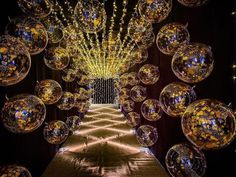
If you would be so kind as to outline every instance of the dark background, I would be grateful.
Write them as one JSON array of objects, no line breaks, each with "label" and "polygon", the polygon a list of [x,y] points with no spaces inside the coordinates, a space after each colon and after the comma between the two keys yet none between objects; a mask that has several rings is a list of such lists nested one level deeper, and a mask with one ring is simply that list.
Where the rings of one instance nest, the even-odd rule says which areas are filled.
[{"label": "dark background", "polygon": [[[203,7],[195,8],[188,8],[181,5],[175,0],[173,0],[173,9],[169,17],[162,23],[154,25],[154,32],[157,33],[161,26],[169,22],[181,22],[184,24],[188,23],[188,28],[193,42],[201,42],[212,46],[215,57],[215,67],[211,76],[201,83],[196,84],[196,91],[199,99],[204,98],[214,98],[222,101],[227,104],[231,102],[234,109],[236,105],[235,83],[232,78],[234,73],[232,67],[235,57],[236,59],[235,44],[236,16],[229,15],[236,8],[236,4],[233,0],[221,1],[213,0]],[[33,177],[39,177],[43,172],[59,147],[47,143],[43,138],[42,132],[43,126],[32,133],[24,135],[19,135],[13,134],[5,130],[1,122],[0,124],[0,165],[10,164],[14,163],[26,166],[32,173]],[[28,76],[23,81],[16,85],[5,88],[0,87],[0,109],[5,101],[5,94],[7,93],[8,97],[21,93],[29,93],[33,94],[36,81],[48,78],[56,80],[61,84],[64,90],[74,92],[74,84],[67,84],[61,80],[60,72],[52,71],[45,66],[43,61],[42,54],[32,57],[32,67]],[[152,149],[152,150],[164,166],[164,160],[167,150],[175,144],[187,141],[182,132],[179,118],[172,118],[165,115],[162,119],[157,122],[152,124],[157,127],[159,135],[158,143]],[[235,177],[236,151],[236,142],[234,141],[231,145],[224,149],[215,151],[204,151],[207,159],[208,168],[205,177],[216,177],[220,176],[231,177]],[[160,92],[165,85],[178,80],[172,72],[170,66],[171,58],[159,52],[155,44],[149,50],[149,58],[147,62],[160,66],[161,77],[158,83],[148,88],[148,98],[158,98]],[[8,22],[8,16],[13,17],[23,13],[19,9],[15,0],[9,0],[1,4],[2,9],[0,12],[0,29],[2,35],[5,27]],[[74,113],[74,110],[68,112],[64,111],[60,111],[53,105],[47,107],[47,115],[46,122],[56,119],[64,120],[66,116]],[[136,111],[140,113],[140,104],[136,104]],[[142,124],[151,124],[143,119]],[[137,0],[132,0],[131,5],[135,4]],[[109,4],[107,9],[112,8]]]}]

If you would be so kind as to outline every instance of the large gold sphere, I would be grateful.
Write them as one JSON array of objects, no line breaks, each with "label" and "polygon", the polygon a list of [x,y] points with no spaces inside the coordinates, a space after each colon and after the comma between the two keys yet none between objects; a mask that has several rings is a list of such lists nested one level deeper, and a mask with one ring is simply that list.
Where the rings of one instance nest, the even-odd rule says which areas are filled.
[{"label": "large gold sphere", "polygon": [[198,7],[203,5],[207,3],[209,1],[207,0],[178,0],[178,2],[185,6],[190,7]]},{"label": "large gold sphere", "polygon": [[196,101],[189,105],[187,109],[183,115],[181,125],[182,123],[182,129],[184,134],[190,142],[201,149],[219,149],[224,147],[230,144],[233,140],[235,136],[236,128],[236,120],[233,111],[227,106],[219,101],[206,99]]},{"label": "large gold sphere", "polygon": [[159,120],[162,116],[163,112],[161,108],[160,102],[158,100],[154,99],[149,99],[145,101],[144,101],[141,107],[141,111],[143,116],[144,116],[144,118],[150,121],[155,121]]},{"label": "large gold sphere", "polygon": [[15,133],[19,133],[23,134],[32,132],[40,127],[45,119],[46,113],[46,108],[43,102],[37,97],[33,95],[21,94],[16,96],[15,96],[6,101],[3,106],[1,115],[3,123],[3,124],[8,131]]},{"label": "large gold sphere", "polygon": [[13,37],[6,35],[0,37],[0,86],[7,86],[16,84],[23,80],[27,75],[31,67],[31,58],[29,53],[27,49],[24,44],[17,39]]},{"label": "large gold sphere", "polygon": [[190,43],[179,48],[173,57],[172,62],[172,69],[175,75],[181,80],[188,83],[197,83],[204,80],[205,79],[210,75],[212,71],[214,66],[214,62],[213,55],[211,49],[211,47],[204,45],[206,44],[194,43]]},{"label": "large gold sphere", "polygon": [[159,68],[157,66],[150,64],[145,64],[145,65],[141,67],[138,73],[138,76],[140,80],[143,84],[149,85],[153,85],[154,84],[159,80],[160,74]]},{"label": "large gold sphere", "polygon": [[184,83],[179,82],[175,82],[166,86],[162,91],[159,98],[161,105],[162,108],[165,113],[173,117],[181,117],[184,113],[188,106],[189,105],[194,101],[196,100],[196,94],[192,87]]},{"label": "large gold sphere", "polygon": [[14,165],[7,165],[9,166],[4,166],[1,168],[0,169],[0,173],[1,177],[32,177],[30,172],[29,171],[29,170],[22,166]]},{"label": "large gold sphere", "polygon": [[143,125],[139,127],[136,132],[136,137],[138,141],[142,146],[147,147],[154,145],[157,141],[158,140],[158,136],[157,129],[152,126],[148,125]]}]

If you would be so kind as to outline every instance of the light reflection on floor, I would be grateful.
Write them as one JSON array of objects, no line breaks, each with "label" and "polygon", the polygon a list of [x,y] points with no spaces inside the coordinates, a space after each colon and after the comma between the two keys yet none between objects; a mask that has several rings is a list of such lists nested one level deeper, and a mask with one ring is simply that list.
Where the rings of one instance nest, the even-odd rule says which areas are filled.
[{"label": "light reflection on floor", "polygon": [[85,118],[80,130],[75,133],[67,139],[63,146],[49,165],[42,177],[167,177],[167,174],[152,154],[148,153],[148,149],[141,148],[137,141],[133,131],[126,125],[120,110],[116,109],[114,105],[93,105]]}]

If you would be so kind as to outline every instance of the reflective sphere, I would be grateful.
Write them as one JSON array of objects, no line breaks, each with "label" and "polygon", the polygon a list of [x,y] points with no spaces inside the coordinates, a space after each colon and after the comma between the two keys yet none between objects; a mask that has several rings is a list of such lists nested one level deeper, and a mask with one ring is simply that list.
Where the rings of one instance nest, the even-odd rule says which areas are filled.
[{"label": "reflective sphere", "polygon": [[62,73],[62,79],[66,82],[73,82],[76,78],[76,71],[72,69],[67,68],[63,70]]},{"label": "reflective sphere", "polygon": [[126,88],[122,88],[119,93],[119,97],[125,98],[126,99],[130,97],[130,89]]},{"label": "reflective sphere", "polygon": [[161,106],[159,101],[155,99],[149,99],[145,101],[144,101],[141,107],[141,111],[143,116],[144,116],[144,118],[150,121],[155,121],[159,120],[162,116],[163,112],[162,111]]},{"label": "reflective sphere", "polygon": [[44,63],[45,61],[46,66],[53,70],[62,70],[66,68],[69,64],[70,59],[66,49],[59,47],[54,48],[54,47],[45,50],[44,59]]},{"label": "reflective sphere", "polygon": [[149,64],[145,64],[145,65],[141,67],[138,73],[138,76],[140,80],[143,84],[150,85],[154,84],[159,80],[160,74],[159,68],[157,66]]},{"label": "reflective sphere", "polygon": [[1,116],[2,118],[3,124],[8,131],[15,133],[21,133],[23,134],[32,132],[41,126],[41,125],[45,119],[46,113],[46,108],[43,102],[37,97],[33,95],[21,94],[11,98],[5,102],[3,107],[2,110]]},{"label": "reflective sphere", "polygon": [[51,5],[50,0],[17,0],[17,2],[21,10],[28,15],[38,18],[43,18],[47,16],[51,13],[52,7],[52,3]]},{"label": "reflective sphere", "polygon": [[29,171],[29,170],[22,166],[12,165],[7,165],[9,166],[4,166],[1,168],[0,169],[0,173],[1,177],[32,177],[30,172]]},{"label": "reflective sphere", "polygon": [[12,19],[8,25],[6,26],[5,33],[16,37],[19,38],[20,41],[24,43],[28,50],[31,55],[35,55],[41,53],[46,47],[48,43],[48,35],[46,30],[42,23],[32,18],[26,17],[28,18],[18,18]]},{"label": "reflective sphere", "polygon": [[128,113],[128,112],[132,112],[134,110],[135,106],[135,105],[134,101],[130,100],[124,100],[122,104],[121,105],[123,110]]},{"label": "reflective sphere", "polygon": [[105,9],[103,4],[102,4],[97,0],[92,0],[88,1],[84,0],[82,1],[78,1],[78,2],[75,8],[75,16],[78,23],[79,28],[83,31],[85,32],[92,33],[101,31],[104,28],[106,21],[107,18]]},{"label": "reflective sphere", "polygon": [[76,94],[74,94],[76,100],[81,101],[89,99],[89,95],[87,90],[81,87],[75,89]]},{"label": "reflective sphere", "polygon": [[198,7],[203,5],[207,3],[209,1],[207,0],[178,0],[178,2],[185,6],[190,7]]},{"label": "reflective sphere", "polygon": [[126,115],[127,123],[130,127],[134,127],[138,126],[141,122],[141,118],[140,114],[139,114],[136,112],[131,112]]},{"label": "reflective sphere", "polygon": [[224,147],[231,143],[235,136],[236,124],[236,120],[233,111],[228,107],[224,104],[218,101],[214,100],[206,99],[196,101],[189,105],[182,118],[182,128],[183,132],[189,141],[201,149],[219,149]]},{"label": "reflective sphere", "polygon": [[60,144],[64,142],[67,138],[69,134],[69,129],[66,123],[65,123],[61,121],[55,120],[50,122],[44,127],[43,134],[46,141],[51,144]]},{"label": "reflective sphere", "polygon": [[119,85],[122,87],[124,87],[128,85],[128,80],[127,79],[128,73],[124,73],[124,74],[120,76],[119,81]]},{"label": "reflective sphere", "polygon": [[206,44],[195,43],[191,43],[191,44],[180,47],[177,51],[173,57],[172,62],[172,69],[175,75],[181,80],[188,83],[196,83],[202,81],[208,77],[211,73],[213,69],[214,63],[213,55],[210,47],[205,45]]},{"label": "reflective sphere", "polygon": [[61,110],[69,110],[73,108],[74,106],[74,95],[72,93],[68,92],[63,92],[61,97],[59,101],[57,103],[57,107]]},{"label": "reflective sphere", "polygon": [[181,117],[187,108],[192,102],[196,100],[196,94],[192,87],[186,84],[179,82],[175,82],[166,86],[162,91],[159,98],[161,105],[162,108],[165,113],[173,117]]},{"label": "reflective sphere", "polygon": [[139,85],[135,86],[131,89],[130,94],[131,99],[136,102],[141,102],[145,100],[147,96],[147,89],[145,87],[141,86],[137,86]]},{"label": "reflective sphere", "polygon": [[188,44],[190,40],[190,36],[186,25],[183,25],[179,23],[171,23],[162,27],[157,35],[156,43],[159,50],[163,53],[169,55],[174,55],[177,49],[183,45]]},{"label": "reflective sphere", "polygon": [[206,159],[203,153],[198,149],[192,145],[185,143],[181,144],[179,144],[174,146],[170,148],[166,155],[165,162],[167,168],[172,177],[200,177],[204,176],[207,167],[206,163]]},{"label": "reflective sphere", "polygon": [[143,125],[139,127],[136,132],[136,137],[138,141],[142,146],[147,147],[154,145],[157,142],[158,138],[158,134],[156,128],[152,127],[154,126],[147,125]]},{"label": "reflective sphere", "polygon": [[71,131],[75,131],[78,130],[81,123],[81,121],[80,117],[76,116],[69,116],[71,117],[67,117],[66,123],[68,127]]},{"label": "reflective sphere", "polygon": [[27,75],[31,67],[31,59],[28,51],[24,44],[22,43],[17,39],[13,37],[6,35],[0,37],[0,86],[7,86],[16,84],[23,80]]},{"label": "reflective sphere", "polygon": [[172,0],[140,0],[138,4],[138,8],[139,12],[144,19],[152,23],[158,23],[162,21],[167,18],[172,9]]},{"label": "reflective sphere", "polygon": [[75,107],[76,107],[78,112],[81,113],[86,113],[89,109],[90,106],[90,102],[88,101],[79,101],[81,102],[77,102]]},{"label": "reflective sphere", "polygon": [[132,72],[128,74],[127,77],[128,85],[133,86],[138,85],[140,82],[138,76],[136,72]]},{"label": "reflective sphere", "polygon": [[150,32],[152,33],[149,33],[144,36],[143,37],[141,41],[137,42],[136,43],[138,47],[145,50],[145,49],[148,50],[146,49],[150,47],[155,43],[155,39],[156,37],[154,33],[155,32]]},{"label": "reflective sphere", "polygon": [[148,50],[143,48],[135,48],[132,52],[132,60],[134,63],[135,64],[140,64],[144,62],[148,59]]},{"label": "reflective sphere", "polygon": [[35,95],[39,97],[44,103],[49,105],[52,104],[56,103],[61,98],[62,94],[62,89],[59,83],[53,80],[45,79],[47,80],[43,80],[39,82],[38,82],[35,88]]},{"label": "reflective sphere", "polygon": [[76,83],[79,85],[84,86],[88,85],[93,81],[90,77],[86,75],[82,75],[79,79],[80,80]]}]

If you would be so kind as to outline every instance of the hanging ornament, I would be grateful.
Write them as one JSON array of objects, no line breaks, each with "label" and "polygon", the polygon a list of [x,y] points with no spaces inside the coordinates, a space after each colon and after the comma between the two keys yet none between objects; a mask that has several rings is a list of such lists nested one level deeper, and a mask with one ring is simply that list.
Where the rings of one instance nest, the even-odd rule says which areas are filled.
[{"label": "hanging ornament", "polygon": [[101,31],[104,27],[105,26],[107,17],[104,5],[102,4],[97,0],[91,0],[89,1],[85,0],[81,0],[83,1],[78,1],[78,2],[75,8],[75,15],[79,28],[84,32],[88,33],[92,33]]},{"label": "hanging ornament", "polygon": [[75,95],[76,100],[81,101],[89,99],[88,95],[88,91],[85,89],[81,87],[79,87],[75,89],[76,94],[75,92],[74,97]]},{"label": "hanging ornament", "polygon": [[46,47],[48,43],[48,35],[46,30],[42,23],[32,18],[28,17],[26,18],[19,18],[11,19],[10,23],[6,26],[5,33],[16,37],[22,42],[24,43],[28,50],[31,55],[35,55],[41,53]]},{"label": "hanging ornament", "polygon": [[136,137],[138,141],[142,146],[147,147],[154,145],[157,142],[158,138],[158,134],[156,128],[152,127],[154,126],[147,125],[143,125],[139,127],[136,132]]},{"label": "hanging ornament", "polygon": [[167,18],[170,13],[172,9],[172,0],[139,0],[138,6],[139,14],[147,21],[153,23],[158,23],[162,21]]},{"label": "hanging ornament", "polygon": [[93,81],[90,77],[86,75],[82,75],[81,77],[80,75],[79,81],[76,83],[81,86],[85,86],[91,84]]},{"label": "hanging ornament", "polygon": [[136,45],[140,48],[144,50],[146,49],[146,50],[150,47],[155,43],[155,39],[156,37],[154,33],[155,32],[150,32],[152,33],[149,33],[144,36],[143,37],[141,41],[137,42],[136,41]]},{"label": "hanging ornament", "polygon": [[175,82],[166,86],[162,91],[159,98],[161,105],[162,108],[165,113],[173,117],[182,117],[182,116],[187,108],[192,102],[196,100],[196,94],[192,87],[184,83],[179,82]]},{"label": "hanging ornament", "polygon": [[30,174],[29,170],[22,166],[14,165],[7,165],[9,166],[4,166],[1,168],[0,169],[0,173],[1,177],[32,177],[31,172]]},{"label": "hanging ornament", "polygon": [[23,134],[32,132],[40,127],[45,119],[46,113],[46,108],[43,102],[38,97],[31,95],[25,94],[21,94],[11,98],[5,102],[3,107],[1,116],[2,118],[3,124],[8,131],[15,133],[19,133]]},{"label": "hanging ornament", "polygon": [[23,80],[27,75],[31,67],[31,58],[27,49],[23,43],[22,43],[17,39],[8,35],[2,35],[4,36],[0,36],[0,86],[7,86],[16,84]]},{"label": "hanging ornament", "polygon": [[143,48],[140,48],[136,47],[132,52],[132,60],[134,64],[140,64],[145,62],[148,58],[148,50]]},{"label": "hanging ornament", "polygon": [[72,131],[77,131],[78,130],[81,123],[81,121],[80,117],[76,116],[69,116],[68,118],[67,116],[66,123],[67,125],[71,132]]},{"label": "hanging ornament", "polygon": [[140,80],[143,84],[149,85],[153,85],[154,84],[159,80],[160,74],[159,68],[157,66],[150,64],[145,64],[145,65],[141,67],[138,73],[138,76]]},{"label": "hanging ornament", "polygon": [[52,104],[56,103],[61,98],[62,94],[62,89],[59,83],[53,80],[47,79],[45,80],[39,81],[35,87],[35,95],[39,97],[44,103],[49,105]]},{"label": "hanging ornament", "polygon": [[141,122],[141,118],[140,114],[139,114],[136,112],[131,112],[126,115],[127,123],[130,127],[134,127],[138,126]]},{"label": "hanging ornament", "polygon": [[167,153],[165,158],[165,162],[167,169],[171,175],[171,176],[186,177],[200,177],[204,176],[207,167],[206,163],[206,159],[203,153],[198,149],[192,145],[185,143],[181,143],[183,144],[178,144],[171,147]]},{"label": "hanging ornament", "polygon": [[141,102],[145,100],[147,96],[147,89],[145,87],[137,85],[138,86],[135,86],[131,89],[130,94],[131,99],[136,102]]},{"label": "hanging ornament", "polygon": [[128,74],[129,73],[126,73],[122,74],[119,78],[119,84],[122,88],[127,86],[128,82],[127,78]]},{"label": "hanging ornament", "polygon": [[64,122],[56,120],[50,122],[44,127],[43,134],[46,141],[51,144],[60,144],[64,142],[67,138],[69,134],[69,130],[68,126]]},{"label": "hanging ornament", "polygon": [[76,107],[78,112],[81,113],[85,113],[89,110],[90,104],[90,102],[88,101],[79,101],[81,102],[77,102],[75,106]]},{"label": "hanging ornament", "polygon": [[187,7],[198,7],[203,5],[207,3],[209,1],[207,0],[178,0],[178,2]]},{"label": "hanging ornament", "polygon": [[149,99],[145,101],[144,101],[141,107],[141,111],[143,116],[144,116],[144,118],[150,121],[155,121],[159,120],[162,116],[163,112],[162,111],[161,106],[159,101],[155,99]]},{"label": "hanging ornament", "polygon": [[48,67],[53,70],[62,70],[66,68],[69,64],[70,59],[66,49],[59,47],[54,47],[52,48],[46,49],[44,56],[44,61],[47,67]]},{"label": "hanging ornament", "polygon": [[178,48],[184,45],[189,43],[190,39],[190,37],[189,33],[187,29],[187,25],[183,25],[179,23],[169,23],[161,28],[157,35],[156,43],[159,50],[163,53],[167,55],[174,55]]},{"label": "hanging ornament", "polygon": [[137,85],[141,82],[140,81],[136,72],[130,72],[127,76],[128,85],[133,86]]},{"label": "hanging ornament", "polygon": [[66,82],[73,82],[76,78],[76,71],[72,69],[67,68],[63,70],[62,73],[62,79]]},{"label": "hanging ornament", "polygon": [[135,105],[134,101],[130,100],[124,100],[122,104],[121,105],[122,109],[126,112],[129,113],[127,112],[132,112],[134,110],[135,106]]},{"label": "hanging ornament", "polygon": [[52,3],[51,5],[50,0],[17,0],[18,5],[22,11],[28,15],[38,18],[44,18],[48,16],[51,13],[52,9]]},{"label": "hanging ornament", "polygon": [[126,88],[122,88],[119,93],[119,97],[126,99],[128,99],[130,96],[130,89]]},{"label": "hanging ornament", "polygon": [[59,101],[57,103],[57,107],[61,110],[69,110],[73,108],[74,106],[74,95],[72,93],[68,92],[63,92],[61,97]]},{"label": "hanging ornament", "polygon": [[211,47],[204,45],[206,44],[194,43],[190,43],[189,45],[185,45],[179,48],[173,57],[172,62],[172,69],[175,75],[181,80],[188,83],[197,83],[202,81],[208,77],[211,73],[213,69],[214,63],[213,55],[211,49]]},{"label": "hanging ornament", "polygon": [[230,144],[234,140],[236,129],[236,120],[233,111],[227,106],[219,101],[206,99],[196,101],[189,105],[187,109],[183,115],[181,125],[182,123],[182,129],[184,134],[189,141],[201,149],[219,149],[224,147]]}]

